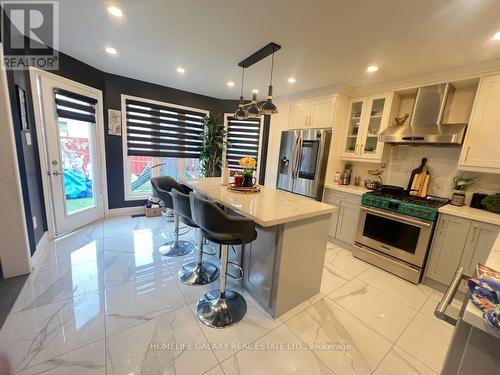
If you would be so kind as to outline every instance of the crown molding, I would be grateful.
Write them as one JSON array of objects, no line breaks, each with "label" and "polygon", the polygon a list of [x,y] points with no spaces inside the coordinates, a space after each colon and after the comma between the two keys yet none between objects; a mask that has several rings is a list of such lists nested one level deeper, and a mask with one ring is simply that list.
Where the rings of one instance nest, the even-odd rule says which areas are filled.
[{"label": "crown molding", "polygon": [[315,97],[327,95],[342,94],[349,96],[351,92],[352,88],[350,85],[343,83],[338,83],[314,89],[277,97],[275,99],[277,103],[285,103],[290,102],[297,101],[310,98]]}]

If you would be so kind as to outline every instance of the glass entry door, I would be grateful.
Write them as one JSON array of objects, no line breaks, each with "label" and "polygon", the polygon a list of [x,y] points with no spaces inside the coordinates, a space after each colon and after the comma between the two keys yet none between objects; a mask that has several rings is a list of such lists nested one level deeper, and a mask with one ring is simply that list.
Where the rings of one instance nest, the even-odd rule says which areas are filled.
[{"label": "glass entry door", "polygon": [[38,80],[43,122],[46,151],[46,171],[49,181],[50,193],[54,230],[56,236],[62,235],[104,217],[104,207],[101,178],[101,167],[105,160],[100,160],[97,122],[102,121],[99,117],[97,98],[95,92],[87,91],[80,86],[68,84],[66,80],[61,81],[43,76]]}]

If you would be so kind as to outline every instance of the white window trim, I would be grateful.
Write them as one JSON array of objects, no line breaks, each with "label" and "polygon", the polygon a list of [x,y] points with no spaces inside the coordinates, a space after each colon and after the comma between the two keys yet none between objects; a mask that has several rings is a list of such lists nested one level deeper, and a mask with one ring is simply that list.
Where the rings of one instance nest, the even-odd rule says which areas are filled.
[{"label": "white window trim", "polygon": [[[128,99],[140,101],[147,103],[168,106],[175,108],[200,112],[208,116],[210,115],[210,111],[197,108],[179,105],[171,103],[160,101],[134,96],[122,94],[121,99],[122,132],[122,149],[123,171],[124,197],[124,201],[129,201],[147,199],[150,197],[150,193],[143,194],[131,192],[130,175],[131,175],[130,164],[128,161],[127,148],[127,137],[126,114],[126,100]],[[179,157],[177,160],[178,175],[183,177],[185,169],[185,160]],[[159,176],[159,169],[156,168],[152,170],[152,176],[155,177]],[[153,164],[160,163],[159,158],[153,157]]]},{"label": "white window trim", "polygon": [[[255,177],[258,185],[260,182],[260,175],[261,153],[262,146],[263,128],[263,117],[262,115],[259,119],[260,123],[259,128],[259,138],[258,149],[257,160],[258,160],[255,173]],[[233,113],[224,113],[224,129],[226,130],[226,134],[227,134],[228,128],[228,118],[233,116],[235,114]],[[226,147],[224,147],[223,152],[222,160],[225,162],[226,158]],[[251,120],[255,120],[257,119],[253,119]],[[226,140],[227,142],[227,137]]]}]

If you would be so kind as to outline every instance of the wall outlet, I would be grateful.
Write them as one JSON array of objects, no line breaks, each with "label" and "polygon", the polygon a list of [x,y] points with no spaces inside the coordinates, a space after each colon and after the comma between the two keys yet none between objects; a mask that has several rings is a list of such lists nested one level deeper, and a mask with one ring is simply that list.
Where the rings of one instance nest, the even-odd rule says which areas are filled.
[{"label": "wall outlet", "polygon": [[37,229],[37,220],[36,216],[34,216],[32,217],[33,225],[34,229]]}]

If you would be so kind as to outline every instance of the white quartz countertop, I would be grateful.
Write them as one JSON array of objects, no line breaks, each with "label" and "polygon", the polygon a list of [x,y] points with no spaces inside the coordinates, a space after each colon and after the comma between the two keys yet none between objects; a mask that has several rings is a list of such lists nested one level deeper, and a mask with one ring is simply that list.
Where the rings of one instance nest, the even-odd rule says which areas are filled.
[{"label": "white quartz countertop", "polygon": [[337,207],[294,194],[266,187],[262,187],[260,192],[251,194],[235,192],[228,190],[227,186],[221,186],[221,178],[198,178],[196,179],[186,179],[181,181],[193,189],[218,202],[244,216],[250,218],[256,223],[265,227],[291,222],[313,217],[330,214],[336,210]]},{"label": "white quartz countertop", "polygon": [[[500,331],[488,325],[486,321],[484,320],[482,311],[477,307],[470,301],[469,301],[466,308],[464,312],[463,320],[472,325],[500,339]],[[500,271],[500,232],[495,242],[485,265],[495,270]]]},{"label": "white quartz countertop", "polygon": [[500,214],[498,214],[491,212],[466,206],[459,207],[449,204],[439,208],[437,212],[441,213],[461,217],[479,221],[488,223],[498,225],[500,226]]},{"label": "white quartz countertop", "polygon": [[353,194],[362,196],[361,195],[369,191],[371,191],[370,190],[363,186],[347,185],[325,184],[325,188],[338,191],[341,192]]}]

